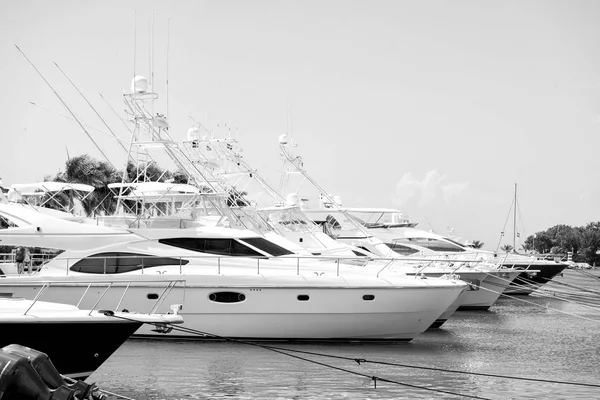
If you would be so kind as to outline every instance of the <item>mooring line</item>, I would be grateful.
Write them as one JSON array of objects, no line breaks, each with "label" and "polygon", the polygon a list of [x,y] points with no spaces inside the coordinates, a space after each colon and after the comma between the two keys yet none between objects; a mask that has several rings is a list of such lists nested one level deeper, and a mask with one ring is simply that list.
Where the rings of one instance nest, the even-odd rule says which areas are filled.
[{"label": "mooring line", "polygon": [[[122,395],[105,390],[100,388],[96,386],[95,389],[103,393],[104,393],[127,400],[135,400],[135,399]],[[61,376],[66,382],[67,380],[73,383],[79,382],[77,380],[67,376],[61,375]]]},{"label": "mooring line", "polygon": [[[568,312],[554,308],[542,305],[513,296],[507,294],[501,293],[500,296],[512,299],[528,304],[535,306],[535,307],[553,311],[570,316],[588,321],[598,323],[600,323],[600,319],[587,318],[587,317]],[[480,290],[487,290],[495,293],[499,293],[497,292],[480,286]],[[556,299],[569,303],[569,301],[558,298]],[[548,298],[553,298],[552,296]]]},{"label": "mooring line", "polygon": [[575,285],[569,284],[564,282],[552,281],[551,279],[551,281],[547,283],[551,283],[557,285],[564,286],[575,289],[591,293],[598,295],[600,295],[600,291],[598,291],[591,289]]},{"label": "mooring line", "polygon": [[[374,361],[363,358],[357,358],[331,355],[301,350],[290,349],[248,341],[225,337],[191,328],[167,324],[172,326],[174,330],[195,334],[201,336],[208,336],[224,340],[253,346],[269,350],[280,352],[292,352],[310,355],[319,356],[356,362],[360,365],[362,363],[368,363],[392,366],[435,371],[440,372],[453,373],[505,379],[512,379],[516,380],[577,386],[587,387],[600,388],[600,384],[566,381],[555,381],[537,378],[532,378],[520,377],[496,374],[491,374],[431,367],[419,366],[381,361]],[[114,317],[129,320],[129,318],[113,315]],[[362,376],[370,377],[372,376],[356,373]],[[344,370],[338,367],[331,366],[332,368]],[[313,360],[305,359],[308,361],[318,363]],[[329,366],[328,364],[323,364],[319,363],[320,365]],[[384,379],[377,378],[379,381]],[[289,353],[289,356],[295,357]],[[463,395],[456,394],[460,396],[467,396]],[[429,390],[429,388],[422,388]]]},{"label": "mooring line", "polygon": [[[560,384],[578,386],[600,388],[600,384],[595,384],[579,382],[565,381],[556,381],[544,379],[520,377],[495,374],[491,374],[465,371],[446,369],[442,368],[419,366],[381,361],[372,361],[367,359],[330,355],[302,350],[284,349],[287,351],[295,352],[312,355],[340,359],[357,362],[359,364],[366,363],[418,369],[442,372],[462,374],[496,378],[520,380],[525,381]],[[264,345],[266,347],[270,347],[272,346]]]},{"label": "mooring line", "polygon": [[[490,400],[492,399],[447,391],[399,382],[376,376],[365,374],[309,359],[291,354],[286,353],[286,351],[294,351],[288,349],[265,345],[248,341],[245,341],[221,336],[182,326],[177,326],[167,323],[174,330],[196,334],[200,336],[208,336],[224,340],[257,347],[282,354],[287,356],[341,371],[368,378],[374,381],[375,387],[377,381],[391,383],[414,388],[452,395],[459,397],[486,400]],[[105,315],[121,319],[132,321],[136,321],[137,320],[115,315],[112,311],[106,311]],[[156,325],[152,323],[146,323],[150,325]]]}]

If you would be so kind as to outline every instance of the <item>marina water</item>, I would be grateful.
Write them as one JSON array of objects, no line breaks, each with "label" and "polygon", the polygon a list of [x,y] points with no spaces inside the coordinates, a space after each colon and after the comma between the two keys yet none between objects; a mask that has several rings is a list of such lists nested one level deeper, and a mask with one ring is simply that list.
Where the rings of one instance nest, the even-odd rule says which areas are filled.
[{"label": "marina water", "polygon": [[[456,399],[472,397],[491,399],[600,399],[600,280],[577,270],[565,270],[563,275],[534,295],[499,299],[489,311],[458,311],[439,329],[429,330],[409,343],[311,343],[268,343],[277,349],[291,349],[337,357],[328,357],[292,351],[287,355],[265,348],[266,343],[252,344],[217,341],[171,341],[130,339],[88,379],[102,389],[135,399],[434,399]],[[594,387],[528,381],[405,367],[412,366],[547,380],[558,382],[581,382],[598,385]],[[582,296],[573,293],[573,288],[567,284],[597,292],[576,291]],[[591,274],[600,278],[600,271],[594,269]],[[358,362],[353,359],[364,359],[378,363]],[[568,302],[560,299],[570,292]],[[386,381],[372,380],[373,375]],[[584,301],[595,306],[584,305]]]}]

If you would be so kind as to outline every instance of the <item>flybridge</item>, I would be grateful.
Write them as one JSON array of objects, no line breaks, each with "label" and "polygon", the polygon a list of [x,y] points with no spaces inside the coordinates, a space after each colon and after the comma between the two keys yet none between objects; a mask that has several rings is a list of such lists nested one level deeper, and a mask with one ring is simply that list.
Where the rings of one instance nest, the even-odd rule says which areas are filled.
[{"label": "flybridge", "polygon": [[[23,203],[49,215],[54,215],[60,218],[71,220],[81,220],[83,217],[76,215],[78,205],[84,202],[95,189],[93,186],[84,184],[52,181],[39,182],[22,184],[12,184],[6,196],[7,202]],[[65,202],[65,195],[70,200]]]}]

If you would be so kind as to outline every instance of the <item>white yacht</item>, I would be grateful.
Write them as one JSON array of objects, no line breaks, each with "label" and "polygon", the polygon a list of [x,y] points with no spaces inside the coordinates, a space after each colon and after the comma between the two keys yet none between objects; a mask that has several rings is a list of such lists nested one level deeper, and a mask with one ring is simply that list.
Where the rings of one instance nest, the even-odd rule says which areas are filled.
[{"label": "white yacht", "polygon": [[566,268],[568,264],[552,259],[542,259],[532,256],[513,253],[498,253],[470,247],[462,244],[448,237],[416,228],[416,224],[412,225],[406,223],[406,219],[402,220],[397,217],[401,212],[394,209],[356,208],[346,208],[347,212],[370,232],[384,241],[396,252],[403,255],[421,257],[427,255],[457,260],[477,260],[483,263],[503,269],[509,268],[521,271],[514,280],[501,282],[496,287],[504,287],[504,294],[529,294],[559,274]]},{"label": "white yacht", "polygon": [[[458,309],[487,310],[492,306],[521,271],[510,268],[501,268],[484,260],[456,256],[450,257],[412,243],[400,245],[379,232],[372,232],[368,228],[368,232],[383,242],[388,249],[386,253],[378,253],[380,257],[403,261],[394,269],[410,276],[421,275],[435,277],[450,273],[456,275],[469,284],[469,288],[461,297],[461,302]],[[340,214],[333,210],[307,210],[308,215],[318,222],[329,225],[326,229],[338,240],[351,244],[364,250],[366,254],[378,251],[364,241],[362,233],[357,234],[353,224],[348,224],[348,220],[353,218],[348,214]]]},{"label": "white yacht", "polygon": [[[0,230],[0,244],[19,246],[33,246],[62,250],[61,254],[47,262],[39,271],[31,275],[8,275],[1,279],[2,287],[16,296],[31,298],[48,282],[54,282],[45,295],[51,301],[73,304],[78,301],[85,288],[80,282],[96,276],[115,281],[98,307],[111,308],[118,304],[122,308],[142,310],[153,300],[161,297],[161,288],[153,282],[131,284],[125,297],[121,292],[126,280],[132,277],[150,276],[168,281],[185,278],[186,284],[174,286],[165,301],[183,304],[182,314],[186,326],[212,337],[282,340],[410,340],[428,328],[452,305],[467,286],[461,280],[414,277],[383,271],[378,275],[364,272],[364,267],[347,265],[330,260],[300,257],[251,231],[214,227],[202,227],[183,229],[125,229],[72,222],[46,215],[18,204],[0,203],[0,217],[10,222],[9,227]],[[166,337],[194,337],[194,333],[172,330]],[[147,328],[141,327],[135,335],[158,335]],[[156,312],[169,312],[165,305]],[[92,306],[84,301],[80,306]],[[101,292],[100,288],[86,289]]]},{"label": "white yacht", "polygon": [[[461,297],[462,301],[459,308],[466,309],[488,309],[498,298],[506,287],[519,273],[510,269],[499,270],[492,265],[488,265],[480,260],[468,259],[449,259],[443,256],[421,253],[421,257],[408,257],[396,251],[395,243],[391,242],[372,229],[374,224],[390,226],[415,226],[400,214],[388,209],[378,213],[367,222],[359,219],[349,213],[348,209],[342,207],[341,199],[331,196],[312,179],[305,170],[299,157],[292,154],[291,149],[295,146],[286,135],[281,135],[279,139],[281,154],[284,159],[284,170],[288,174],[294,171],[299,173],[318,190],[320,207],[312,209],[304,208],[304,213],[313,221],[320,225],[325,233],[340,242],[348,244],[357,252],[369,257],[389,258],[400,261],[394,264],[396,272],[412,275],[418,274],[433,277],[448,273],[458,274],[460,278],[471,284],[470,289]],[[369,213],[376,210],[368,209]],[[444,323],[442,318],[438,323]]]}]

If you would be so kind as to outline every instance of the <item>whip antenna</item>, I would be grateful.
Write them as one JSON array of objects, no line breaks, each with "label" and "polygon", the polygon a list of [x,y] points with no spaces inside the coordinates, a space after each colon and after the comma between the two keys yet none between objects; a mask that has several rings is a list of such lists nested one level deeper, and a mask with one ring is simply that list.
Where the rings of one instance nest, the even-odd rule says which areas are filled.
[{"label": "whip antenna", "polygon": [[35,66],[18,46],[15,43],[15,46],[17,49],[40,76],[53,92],[69,112],[89,138],[104,157],[110,165],[114,168],[114,166],[106,155],[94,140],[81,122],[75,115],[73,112],[64,101],[48,81]]}]

